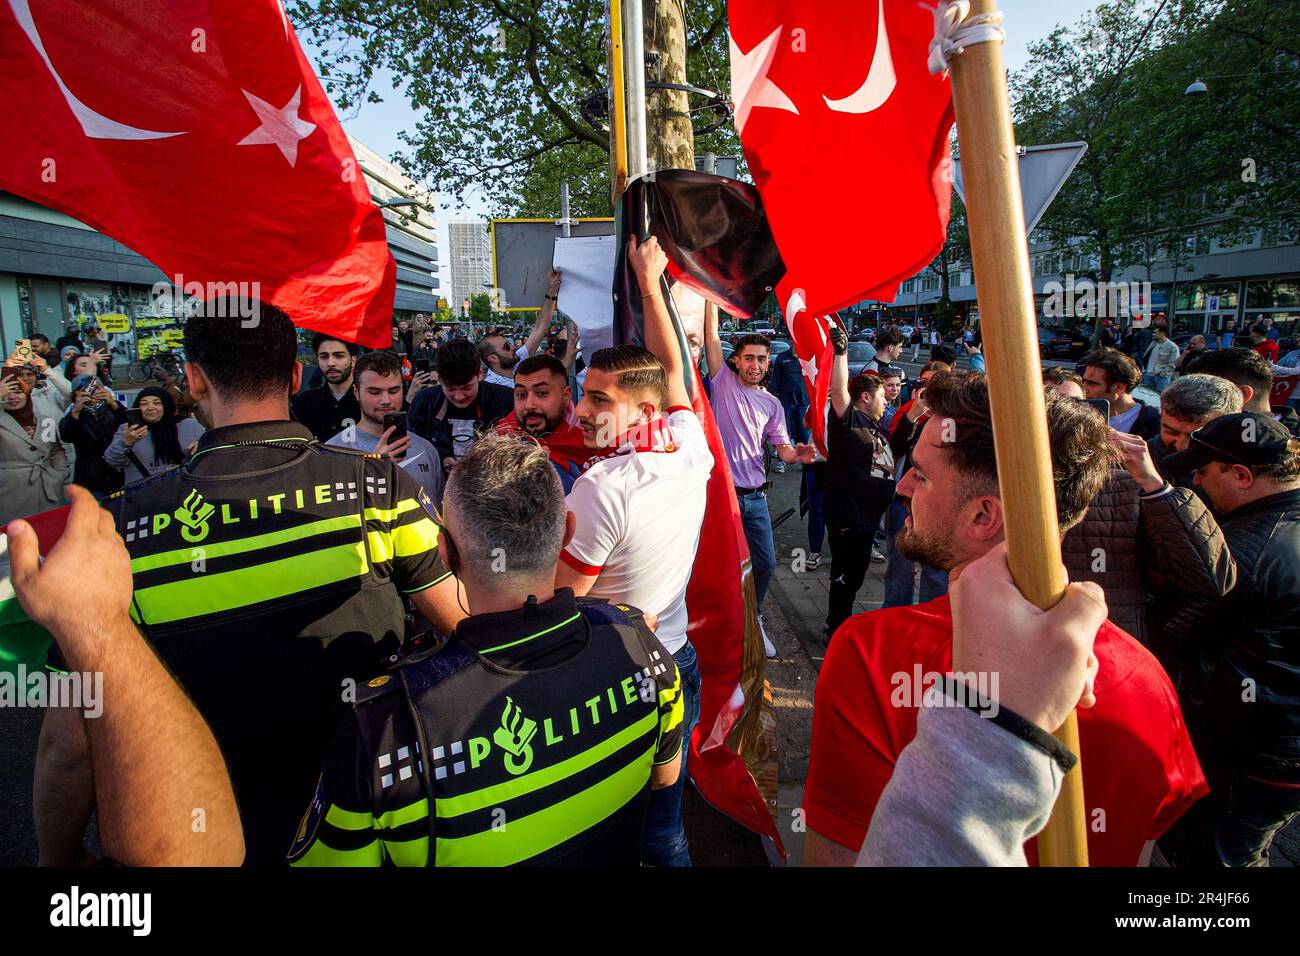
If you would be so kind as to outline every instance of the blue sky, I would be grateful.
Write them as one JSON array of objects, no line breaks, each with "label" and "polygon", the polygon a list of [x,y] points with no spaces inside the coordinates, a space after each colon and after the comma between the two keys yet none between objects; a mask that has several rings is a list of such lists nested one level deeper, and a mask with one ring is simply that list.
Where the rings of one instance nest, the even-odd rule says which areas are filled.
[{"label": "blue sky", "polygon": [[[1028,60],[1027,45],[1049,34],[1057,24],[1068,24],[1098,5],[1099,0],[1001,0],[998,6],[1003,11],[1007,40],[1004,52],[1008,67],[1015,71]],[[386,97],[381,104],[363,104],[354,117],[342,117],[342,124],[349,134],[386,156],[390,156],[401,148],[398,131],[413,128],[418,114],[398,92],[392,90],[385,74],[377,78],[374,88]],[[451,220],[487,218],[487,209],[480,196],[470,194],[460,197],[466,208],[456,209],[456,197],[439,194],[438,198],[439,216],[439,247],[445,268],[449,248],[446,224]],[[449,281],[449,272],[443,268],[444,285]]]}]

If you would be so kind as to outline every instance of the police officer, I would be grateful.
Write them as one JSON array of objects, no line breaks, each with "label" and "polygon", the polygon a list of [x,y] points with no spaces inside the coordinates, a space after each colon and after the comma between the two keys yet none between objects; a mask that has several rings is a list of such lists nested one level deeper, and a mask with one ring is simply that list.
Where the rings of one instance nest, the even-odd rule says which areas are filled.
[{"label": "police officer", "polygon": [[[355,683],[382,673],[405,639],[405,595],[438,628],[449,632],[460,618],[455,581],[437,555],[439,528],[423,506],[424,493],[394,461],[319,445],[305,426],[289,419],[289,399],[300,383],[295,331],[287,315],[269,304],[214,302],[185,324],[186,373],[193,394],[213,422],[189,462],[118,493],[106,503],[131,555],[134,591],[131,614],[213,731],[228,764],[243,823],[248,863],[281,862],[330,740],[355,693]],[[80,842],[95,797],[85,732],[78,711],[55,708],[47,712],[38,754],[34,801],[41,862],[66,865],[84,857]],[[251,305],[256,321],[239,319]]]},{"label": "police officer", "polygon": [[572,534],[561,483],[545,451],[532,441],[490,435],[480,439],[453,471],[445,490],[445,529],[439,541],[446,562],[462,581],[470,613],[445,647],[415,655],[368,684],[339,731],[289,857],[296,865],[375,866],[386,861],[405,866],[636,865],[639,861],[642,824],[651,789],[670,787],[679,776],[683,742],[683,701],[677,667],[635,608],[576,600],[571,589],[554,587],[554,571],[559,552]]}]

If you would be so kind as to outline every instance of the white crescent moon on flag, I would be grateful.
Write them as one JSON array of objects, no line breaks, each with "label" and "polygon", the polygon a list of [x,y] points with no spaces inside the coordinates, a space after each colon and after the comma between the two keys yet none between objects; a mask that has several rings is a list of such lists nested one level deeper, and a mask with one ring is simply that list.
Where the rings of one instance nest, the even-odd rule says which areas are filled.
[{"label": "white crescent moon on flag", "polygon": [[892,60],[882,0],[878,0],[879,6],[877,43],[867,78],[858,90],[846,97],[836,100],[823,96],[828,107],[835,111],[854,114],[865,114],[876,110],[888,100],[896,86],[896,76]]},{"label": "white crescent moon on flag", "polygon": [[30,0],[9,0],[9,4],[19,25],[32,43],[46,65],[88,138],[115,140],[153,140],[183,135],[183,132],[160,132],[142,129],[117,122],[97,112],[79,100],[66,85],[54,67],[44,47],[30,10]]}]

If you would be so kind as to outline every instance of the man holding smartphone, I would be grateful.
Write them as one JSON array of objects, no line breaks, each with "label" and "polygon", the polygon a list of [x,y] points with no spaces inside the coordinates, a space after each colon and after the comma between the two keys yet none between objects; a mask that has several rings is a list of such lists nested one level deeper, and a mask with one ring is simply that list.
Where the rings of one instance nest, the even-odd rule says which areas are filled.
[{"label": "man holding smartphone", "polygon": [[445,475],[438,455],[431,443],[407,430],[406,415],[403,411],[403,387],[400,359],[390,351],[367,352],[356,360],[352,384],[361,412],[357,425],[345,428],[325,443],[331,446],[350,448],[393,458],[425,491],[435,504],[441,501]]}]

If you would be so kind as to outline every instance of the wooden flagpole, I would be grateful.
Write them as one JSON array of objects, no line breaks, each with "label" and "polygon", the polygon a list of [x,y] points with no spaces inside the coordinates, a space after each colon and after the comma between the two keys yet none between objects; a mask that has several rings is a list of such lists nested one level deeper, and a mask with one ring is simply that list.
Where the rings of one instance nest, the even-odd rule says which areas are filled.
[{"label": "wooden flagpole", "polygon": [[[1067,581],[1061,556],[1036,329],[1036,316],[1007,83],[1001,42],[972,43],[950,61],[974,274],[976,278],[1009,565],[1019,590],[1039,608],[1050,608],[1063,597]],[[1051,817],[1037,844],[1040,863],[1045,866],[1088,866],[1086,818],[1080,765],[1067,774]],[[1076,718],[1073,713],[1055,736],[1076,755],[1080,753]],[[996,0],[972,0],[968,19],[996,12]]]}]

